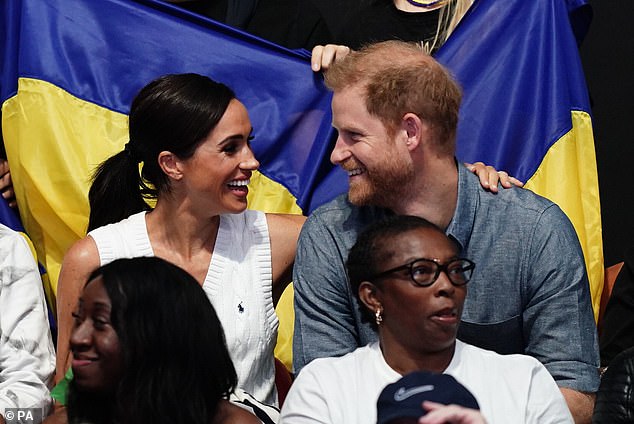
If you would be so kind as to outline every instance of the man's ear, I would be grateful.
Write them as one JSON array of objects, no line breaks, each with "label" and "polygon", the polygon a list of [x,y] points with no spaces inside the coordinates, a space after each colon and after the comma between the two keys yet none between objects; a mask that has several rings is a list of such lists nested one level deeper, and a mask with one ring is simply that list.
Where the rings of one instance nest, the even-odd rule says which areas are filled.
[{"label": "man's ear", "polygon": [[171,179],[178,180],[182,179],[183,175],[182,170],[181,161],[176,155],[171,152],[167,151],[161,151],[158,156],[158,163],[163,172]]},{"label": "man's ear", "polygon": [[378,309],[382,307],[381,296],[380,290],[377,286],[372,283],[368,281],[363,281],[359,286],[359,297],[361,301],[366,307],[372,311],[376,311]]},{"label": "man's ear", "polygon": [[401,123],[401,128],[407,138],[406,143],[409,151],[413,151],[420,145],[424,138],[427,128],[427,124],[423,121],[415,113],[406,113],[403,117]]}]

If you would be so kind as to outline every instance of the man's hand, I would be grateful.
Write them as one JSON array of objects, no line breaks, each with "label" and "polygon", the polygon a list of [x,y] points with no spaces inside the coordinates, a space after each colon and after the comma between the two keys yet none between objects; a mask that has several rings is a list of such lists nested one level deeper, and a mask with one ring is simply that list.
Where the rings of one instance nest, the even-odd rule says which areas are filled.
[{"label": "man's hand", "polygon": [[486,421],[479,410],[464,407],[456,405],[446,405],[429,401],[424,401],[422,405],[427,412],[427,414],[418,420],[418,424],[486,424]]},{"label": "man's hand", "polygon": [[[17,204],[14,191],[10,173],[8,161],[0,158],[0,193],[4,199],[8,201],[10,207],[15,208]],[[0,424],[4,424],[1,421]]]},{"label": "man's hand", "polygon": [[494,167],[486,165],[482,162],[478,162],[471,164],[466,162],[465,165],[468,169],[479,177],[482,187],[494,193],[498,193],[498,182],[505,188],[511,188],[512,186],[523,187],[524,183],[516,178],[511,176],[506,171],[497,171]]},{"label": "man's hand", "polygon": [[328,70],[327,69],[335,62],[344,58],[350,51],[349,47],[341,45],[329,44],[324,46],[320,45],[315,46],[312,51],[311,63],[312,69],[315,72]]}]

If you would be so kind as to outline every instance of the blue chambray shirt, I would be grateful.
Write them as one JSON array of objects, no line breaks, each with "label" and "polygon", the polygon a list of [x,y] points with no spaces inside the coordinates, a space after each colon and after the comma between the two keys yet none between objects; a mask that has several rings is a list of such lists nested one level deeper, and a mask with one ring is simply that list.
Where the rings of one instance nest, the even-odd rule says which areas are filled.
[{"label": "blue chambray shirt", "polygon": [[[521,353],[533,356],[543,363],[560,386],[594,393],[599,387],[599,360],[597,336],[583,254],[575,231],[569,220],[556,204],[527,190],[516,188],[501,190],[497,195],[486,191],[480,185],[478,178],[459,164],[457,209],[446,233],[460,244],[463,256],[472,259],[477,265],[469,286],[458,337],[465,342],[501,353]],[[377,335],[367,322],[362,322],[358,303],[348,284],[345,267],[348,252],[355,242],[359,233],[369,224],[391,213],[383,208],[352,206],[343,195],[316,210],[308,219],[301,232],[294,271],[295,303],[295,331],[293,345],[294,368],[297,373],[303,365],[318,357],[339,356],[377,339]]]}]

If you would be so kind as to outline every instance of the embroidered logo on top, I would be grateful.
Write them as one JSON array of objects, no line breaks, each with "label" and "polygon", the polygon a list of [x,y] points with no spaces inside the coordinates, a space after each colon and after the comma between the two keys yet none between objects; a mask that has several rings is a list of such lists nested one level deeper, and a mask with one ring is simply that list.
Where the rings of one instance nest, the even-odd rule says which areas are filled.
[{"label": "embroidered logo on top", "polygon": [[394,400],[398,402],[406,399],[416,394],[435,390],[433,385],[425,385],[423,386],[414,387],[406,389],[401,387],[395,392],[394,396]]}]

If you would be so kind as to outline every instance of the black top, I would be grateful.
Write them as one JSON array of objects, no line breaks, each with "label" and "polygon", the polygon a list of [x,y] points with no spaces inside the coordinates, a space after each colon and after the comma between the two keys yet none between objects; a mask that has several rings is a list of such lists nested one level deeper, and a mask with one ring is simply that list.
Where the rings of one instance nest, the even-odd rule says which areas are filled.
[{"label": "black top", "polygon": [[624,265],[616,278],[615,283],[604,314],[601,326],[602,330],[599,338],[601,359],[602,366],[608,366],[615,356],[626,349],[634,347],[634,246],[631,246],[625,253]]},{"label": "black top", "polygon": [[252,34],[291,49],[304,48],[310,50],[316,45],[332,42],[332,37],[319,11],[310,0],[196,0],[173,4],[213,19],[234,26]]},{"label": "black top", "polygon": [[375,0],[359,12],[357,16],[350,19],[336,38],[336,44],[345,45],[353,49],[357,49],[366,44],[395,39],[411,42],[432,41],[436,34],[441,8],[426,12],[407,12],[397,9],[394,5],[392,0]]},{"label": "black top", "polygon": [[631,348],[615,356],[602,378],[599,390],[597,394],[595,406],[592,419],[593,424],[628,424],[634,422],[634,348]]}]

